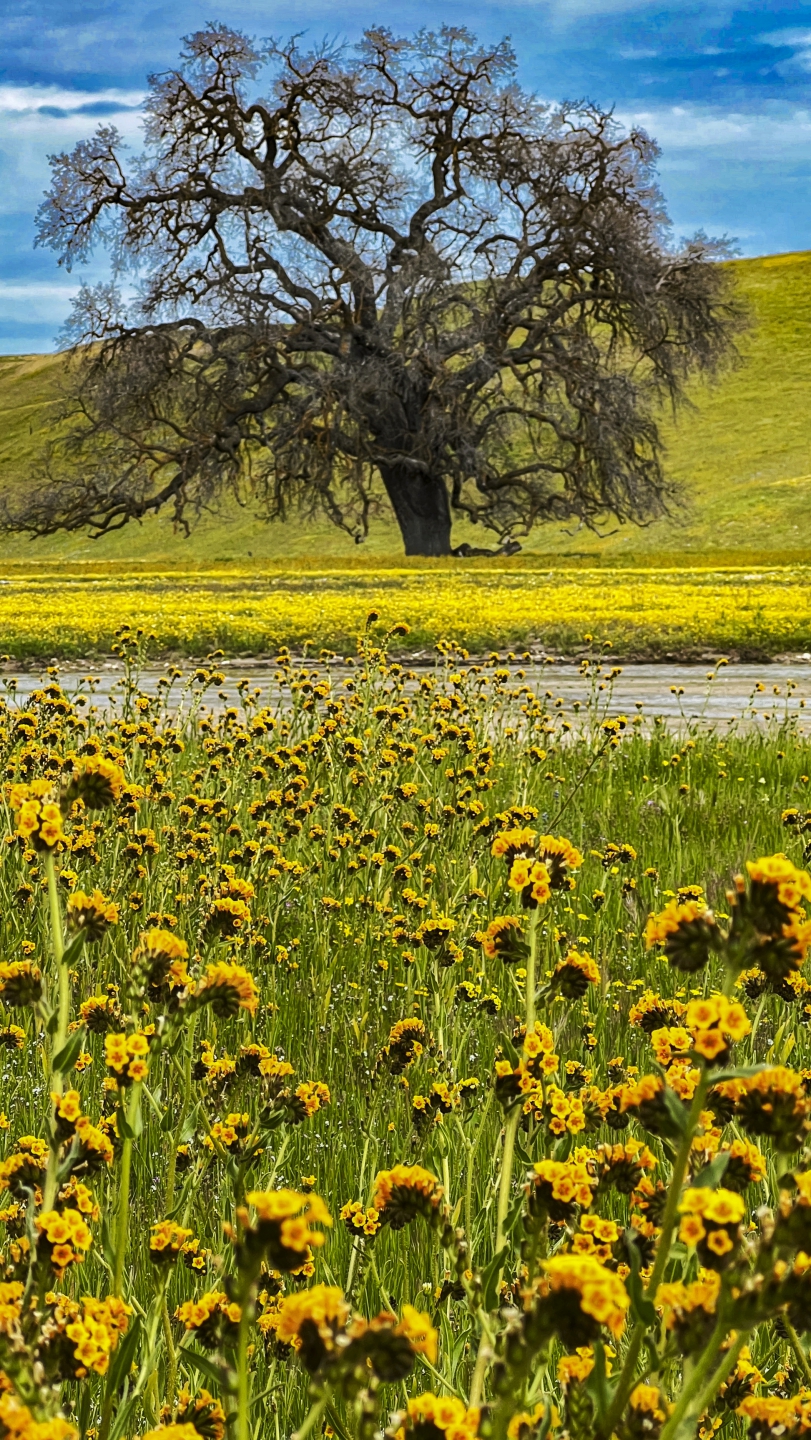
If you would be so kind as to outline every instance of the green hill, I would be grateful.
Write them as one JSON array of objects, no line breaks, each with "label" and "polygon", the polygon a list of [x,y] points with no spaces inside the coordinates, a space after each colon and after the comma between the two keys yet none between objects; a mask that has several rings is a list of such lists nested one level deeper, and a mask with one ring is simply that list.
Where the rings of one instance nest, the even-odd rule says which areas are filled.
[{"label": "green hill", "polygon": [[[676,558],[714,564],[790,561],[811,555],[811,251],[731,263],[739,289],[751,312],[754,325],[741,344],[742,364],[713,386],[697,385],[691,395],[695,408],[667,427],[669,472],[689,489],[689,508],[678,521],[660,522],[642,531],[627,525],[600,539],[583,530],[551,525],[537,533],[525,549],[538,557],[601,558],[610,563],[644,563]],[[285,561],[294,556],[377,559],[402,553],[395,524],[379,520],[369,541],[360,551],[330,524],[267,526],[232,503],[221,514],[204,517],[189,540],[174,533],[170,518],[159,517],[93,543],[86,536],[60,537],[34,542],[21,537],[0,541],[0,560],[66,559],[158,562]],[[58,356],[0,357],[0,486],[25,484],[52,416],[64,361]],[[456,538],[488,543],[482,532],[460,532]]]}]

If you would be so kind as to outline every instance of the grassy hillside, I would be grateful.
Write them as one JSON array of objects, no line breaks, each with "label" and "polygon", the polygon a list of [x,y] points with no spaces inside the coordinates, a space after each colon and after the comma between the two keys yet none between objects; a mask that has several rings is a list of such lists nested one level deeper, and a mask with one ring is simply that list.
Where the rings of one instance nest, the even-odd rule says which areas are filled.
[{"label": "grassy hillside", "polygon": [[[538,556],[601,559],[606,563],[648,563],[675,557],[695,557],[696,563],[775,562],[811,555],[811,402],[811,252],[732,262],[737,284],[752,313],[753,327],[741,344],[742,365],[713,387],[696,386],[692,397],[695,408],[667,427],[669,473],[689,487],[690,508],[678,522],[662,522],[641,531],[627,526],[602,539],[558,525],[540,531],[526,548]],[[94,543],[85,537],[61,537],[33,543],[22,538],[0,541],[0,560],[30,562],[35,559],[180,563],[254,560],[283,563],[293,556],[379,561],[400,554],[399,535],[393,523],[379,522],[362,551],[332,527],[268,526],[232,505],[220,515],[204,518],[189,541],[173,532],[170,519],[157,518]],[[0,485],[24,484],[49,425],[63,364],[59,356],[0,358]]]}]

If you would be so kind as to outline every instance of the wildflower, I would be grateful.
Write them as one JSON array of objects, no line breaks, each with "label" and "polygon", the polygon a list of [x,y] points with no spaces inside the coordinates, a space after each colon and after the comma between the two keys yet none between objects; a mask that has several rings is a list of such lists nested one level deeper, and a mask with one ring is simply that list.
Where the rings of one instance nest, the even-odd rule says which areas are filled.
[{"label": "wildflower", "polygon": [[153,1223],[149,1246],[149,1257],[155,1263],[161,1265],[174,1264],[181,1254],[186,1243],[193,1234],[192,1230],[180,1226],[169,1220],[165,1220]]},{"label": "wildflower", "polygon": [[455,927],[455,922],[448,917],[440,915],[422,922],[416,931],[414,937],[415,943],[420,944],[431,950],[440,950],[450,938]]},{"label": "wildflower", "polygon": [[362,1203],[355,1201],[350,1201],[345,1204],[339,1213],[339,1217],[347,1227],[350,1234],[373,1239],[381,1227],[379,1212],[372,1206],[364,1210]]},{"label": "wildflower", "polygon": [[275,1191],[250,1191],[246,1197],[247,1205],[255,1212],[252,1219],[248,1209],[242,1208],[238,1215],[242,1226],[241,1252],[266,1256],[272,1267],[283,1272],[295,1271],[311,1259],[311,1248],[324,1245],[325,1235],[312,1227],[317,1224],[331,1225],[332,1221],[324,1202],[317,1195],[283,1189]]},{"label": "wildflower", "polygon": [[702,901],[691,900],[681,903],[677,900],[671,900],[660,913],[649,916],[644,935],[648,950],[656,944],[662,944],[667,961],[677,969],[692,973],[702,968],[719,948],[721,941],[715,918]]},{"label": "wildflower", "polygon": [[118,764],[101,756],[89,756],[82,759],[76,766],[62,796],[62,807],[65,814],[77,799],[82,800],[88,810],[109,808],[121,798],[125,784],[124,773]]},{"label": "wildflower", "polygon": [[590,955],[572,950],[557,964],[553,973],[550,986],[551,990],[560,994],[566,999],[573,1000],[580,999],[586,994],[589,984],[598,984],[601,978],[599,967]]},{"label": "wildflower", "polygon": [[621,1194],[631,1194],[638,1186],[645,1171],[654,1169],[657,1163],[654,1155],[644,1143],[634,1138],[623,1143],[613,1144],[602,1144],[597,1147],[594,1156],[598,1193],[614,1188]]},{"label": "wildflower", "polygon": [[536,832],[527,827],[503,831],[496,836],[492,842],[491,853],[496,858],[504,859],[509,871],[517,857],[527,859],[535,855]]},{"label": "wildflower", "polygon": [[188,944],[168,930],[156,926],[142,933],[139,943],[133,953],[132,960],[134,969],[151,992],[158,992],[168,983],[170,988],[182,988],[190,982],[185,962],[189,959]]},{"label": "wildflower", "polygon": [[480,1412],[476,1408],[468,1409],[463,1401],[451,1396],[439,1398],[430,1391],[408,1400],[406,1410],[395,1413],[392,1419],[392,1430],[397,1440],[439,1440],[474,1440],[478,1435]]},{"label": "wildflower", "polygon": [[28,959],[0,963],[0,1000],[11,1008],[24,1008],[36,1006],[42,996],[42,978],[40,968]]},{"label": "wildflower", "polygon": [[320,1369],[327,1355],[335,1352],[337,1335],[345,1326],[350,1314],[350,1308],[338,1286],[316,1285],[310,1289],[282,1298],[279,1304],[274,1330],[281,1343],[295,1346],[306,1369],[312,1374]]},{"label": "wildflower", "polygon": [[526,909],[534,909],[548,901],[552,893],[549,872],[543,861],[518,859],[513,861],[508,878],[509,888],[520,893],[522,906]]},{"label": "wildflower", "polygon": [[776,854],[747,863],[749,883],[748,891],[742,877],[737,877],[734,890],[729,897],[732,910],[731,939],[745,955],[744,966],[754,964],[774,983],[803,965],[811,940],[811,926],[802,903],[811,900],[811,877],[807,872],[798,870],[784,854]]},{"label": "wildflower", "polygon": [[50,1352],[64,1344],[69,1350],[70,1358],[65,1379],[83,1378],[89,1373],[103,1375],[107,1373],[111,1357],[117,1347],[120,1337],[126,1332],[132,1309],[118,1298],[113,1296],[101,1300],[93,1297],[84,1297],[81,1302],[72,1301],[66,1296],[57,1294],[49,1297],[51,1308],[46,1329],[48,1336],[45,1352],[47,1366]]},{"label": "wildflower", "polygon": [[44,797],[50,793],[51,787],[46,784],[44,789],[36,782],[33,786],[21,785],[11,786],[10,805],[15,814],[16,834],[24,843],[37,853],[50,852],[65,841],[62,813],[58,805]]},{"label": "wildflower", "polygon": [[57,1271],[61,1272],[71,1264],[83,1262],[87,1251],[92,1243],[92,1235],[80,1211],[66,1207],[63,1211],[52,1210],[36,1215],[35,1224],[38,1235],[38,1247]]},{"label": "wildflower", "polygon": [[656,1440],[674,1406],[663,1395],[657,1386],[645,1383],[638,1383],[629,1396],[628,1407],[622,1429],[622,1440]]},{"label": "wildflower", "polygon": [[123,1022],[123,1017],[118,1002],[117,995],[113,993],[106,996],[94,996],[82,1003],[79,1009],[79,1020],[92,1033],[105,1033],[110,1030],[120,1029]]},{"label": "wildflower", "polygon": [[[620,1113],[636,1116],[643,1127],[655,1135],[667,1138],[677,1138],[682,1132],[671,1111],[670,1102],[665,1098],[666,1082],[658,1075],[645,1075],[632,1083],[621,1086],[618,1091],[618,1101]],[[698,1074],[696,1070],[695,1077],[697,1083]]]},{"label": "wildflower", "polygon": [[480,937],[485,956],[489,959],[499,958],[506,964],[510,965],[525,962],[529,952],[528,946],[523,938],[523,930],[519,919],[512,916],[501,916],[492,920]]},{"label": "wildflower", "polygon": [[8,1189],[15,1198],[28,1199],[28,1192],[40,1184],[45,1172],[48,1147],[44,1141],[32,1136],[22,1136],[17,1143],[17,1149],[7,1156],[0,1164],[0,1192]]},{"label": "wildflower", "polygon": [[742,1196],[726,1188],[689,1187],[679,1205],[680,1222],[679,1237],[686,1245],[696,1247],[700,1263],[707,1269],[723,1270],[736,1258],[742,1237],[741,1224],[746,1210]]},{"label": "wildflower", "polygon": [[789,1397],[775,1396],[748,1396],[738,1405],[736,1413],[749,1422],[749,1435],[752,1440],[774,1440],[787,1435],[791,1436],[804,1433],[811,1427],[811,1416],[808,1411],[807,1399],[802,1394]]},{"label": "wildflower", "polygon": [[[811,1105],[802,1076],[781,1065],[760,1071],[739,1081],[731,1082],[735,1089],[734,1110],[742,1126],[752,1134],[769,1136],[777,1150],[787,1152],[799,1149],[804,1142],[811,1127]],[[719,1093],[725,1090],[725,1081],[718,1087]]]},{"label": "wildflower", "polygon": [[629,1024],[640,1027],[646,1034],[651,1035],[654,1031],[664,1028],[670,1028],[677,1025],[685,1014],[686,1006],[677,1000],[664,1000],[659,995],[648,989],[632,1006],[628,1014]]},{"label": "wildflower", "polygon": [[16,1396],[12,1389],[8,1388],[0,1396],[0,1432],[10,1440],[77,1440],[78,1430],[60,1416],[46,1421],[36,1421],[28,1407]]},{"label": "wildflower", "polygon": [[287,1107],[290,1120],[294,1123],[311,1118],[322,1108],[330,1104],[331,1098],[329,1087],[322,1082],[306,1081],[297,1086],[289,1100]]},{"label": "wildflower", "polygon": [[187,1333],[193,1333],[196,1340],[207,1349],[218,1349],[223,1342],[234,1344],[237,1337],[241,1312],[240,1305],[233,1303],[223,1291],[211,1291],[183,1303],[175,1310],[175,1317],[181,1322]]},{"label": "wildflower", "polygon": [[221,1018],[228,1018],[243,1009],[254,1015],[258,1005],[258,991],[253,976],[240,964],[224,961],[219,961],[206,966],[206,974],[194,990],[194,1000],[197,1005],[210,1004],[215,1014]]},{"label": "wildflower", "polygon": [[199,1440],[223,1440],[226,1427],[226,1417],[222,1405],[204,1387],[194,1396],[187,1388],[180,1390],[171,1413],[166,1406],[161,1411],[162,1424],[158,1430],[150,1432],[154,1440],[194,1440],[194,1436],[184,1433],[190,1429]]},{"label": "wildflower", "polygon": [[100,941],[109,929],[119,922],[119,910],[117,904],[105,897],[100,890],[96,889],[89,895],[82,891],[77,891],[68,896],[66,922],[69,933],[74,934],[82,933],[87,941],[92,943]]},{"label": "wildflower", "polygon": [[595,1178],[593,1172],[586,1163],[577,1160],[559,1161],[546,1159],[534,1164],[525,1187],[528,1199],[528,1209],[530,1216],[548,1218],[557,1223],[571,1223],[578,1207],[589,1210],[594,1198]]},{"label": "wildflower", "polygon": [[603,1325],[616,1340],[622,1335],[630,1302],[624,1286],[616,1274],[589,1256],[557,1256],[543,1262],[543,1270],[549,1285],[547,1304],[552,1328],[567,1348],[574,1350],[580,1345],[592,1343],[599,1338]]},{"label": "wildflower", "polygon": [[105,1037],[105,1061],[107,1068],[113,1071],[119,1086],[125,1087],[145,1079],[148,1071],[149,1038],[142,1030],[130,1034],[120,1033],[108,1033]]},{"label": "wildflower", "polygon": [[381,1053],[380,1061],[386,1063],[393,1074],[399,1074],[423,1054],[427,1040],[425,1024],[419,1018],[413,1017],[398,1022],[391,1027],[387,1043]]},{"label": "wildflower", "polygon": [[663,1312],[666,1329],[675,1333],[679,1345],[685,1354],[695,1354],[704,1347],[715,1325],[717,1306],[720,1294],[721,1280],[720,1274],[714,1269],[701,1271],[698,1279],[688,1284],[677,1282],[660,1285],[655,1298],[655,1305]]},{"label": "wildflower", "polygon": [[392,1170],[379,1172],[375,1181],[372,1205],[377,1212],[383,1224],[388,1224],[394,1230],[399,1230],[420,1215],[433,1224],[439,1216],[444,1192],[435,1176],[419,1165],[397,1165]]},{"label": "wildflower", "polygon": [[222,939],[232,938],[250,925],[251,915],[249,907],[243,899],[235,899],[228,897],[220,897],[215,899],[206,918],[203,929],[203,937],[207,939],[215,937]]}]

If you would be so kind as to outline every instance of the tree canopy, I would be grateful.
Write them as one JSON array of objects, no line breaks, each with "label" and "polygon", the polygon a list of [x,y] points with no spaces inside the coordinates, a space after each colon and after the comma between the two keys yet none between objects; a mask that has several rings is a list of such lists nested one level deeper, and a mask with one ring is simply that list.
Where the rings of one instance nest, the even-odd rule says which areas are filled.
[{"label": "tree canopy", "polygon": [[700,237],[674,248],[655,176],[656,146],[641,130],[623,131],[610,114],[588,104],[547,106],[519,86],[510,43],[485,48],[466,30],[447,27],[403,40],[384,28],[367,31],[359,47],[303,50],[297,41],[256,43],[230,28],[214,24],[186,39],[178,68],[150,79],[142,154],[131,157],[111,125],[51,161],[54,178],[39,217],[39,237],[68,269],[105,245],[112,259],[114,283],[80,289],[69,330],[75,350],[62,425],[29,492],[3,510],[4,525],[38,534],[89,527],[99,534],[168,505],[180,524],[230,489],[250,498],[268,518],[322,513],[362,540],[385,488],[409,554],[448,554],[453,517],[465,516],[502,539],[527,535],[542,520],[646,522],[667,512],[677,493],[665,474],[657,419],[664,404],[678,405],[691,372],[714,369],[728,352],[737,319],[718,245]]}]

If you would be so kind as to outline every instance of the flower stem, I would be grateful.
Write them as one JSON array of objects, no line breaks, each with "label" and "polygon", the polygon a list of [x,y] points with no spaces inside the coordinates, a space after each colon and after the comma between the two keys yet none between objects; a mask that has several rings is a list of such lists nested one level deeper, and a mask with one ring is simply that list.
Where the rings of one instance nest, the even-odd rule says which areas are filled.
[{"label": "flower stem", "polygon": [[168,1217],[174,1205],[174,1197],[178,1148],[182,1141],[182,1133],[189,1107],[191,1095],[191,1069],[196,1015],[192,1015],[189,1028],[184,1065],[184,1093],[177,1125],[167,1167],[165,1206],[165,1212]]},{"label": "flower stem", "polygon": [[693,1420],[700,1416],[717,1393],[736,1363],[748,1339],[749,1331],[744,1331],[738,1334],[733,1344],[725,1354],[705,1385],[697,1394],[698,1386],[721,1345],[726,1328],[718,1325],[708,1348],[695,1370],[677,1405],[662,1432],[661,1440],[676,1440],[683,1421],[686,1434],[693,1429]]},{"label": "flower stem", "polygon": [[253,1309],[249,1292],[244,1298],[241,1308],[239,1327],[237,1355],[237,1440],[250,1440],[250,1379],[248,1367],[248,1338]]},{"label": "flower stem", "polygon": [[[62,1072],[52,1070],[52,1057],[57,1056],[65,1044],[69,1020],[70,1000],[70,990],[68,969],[64,962],[64,943],[60,902],[52,852],[47,851],[44,860],[47,883],[49,912],[52,948],[57,970],[57,1026],[49,1061],[49,1080],[53,1094],[61,1096],[64,1090]],[[43,1197],[43,1211],[52,1210],[56,1194],[59,1150],[60,1144],[56,1137],[56,1106],[52,1105],[49,1155]]]},{"label": "flower stem", "polygon": [[165,1401],[170,1410],[174,1404],[177,1376],[177,1358],[171,1330],[171,1324],[165,1290],[165,1287],[161,1299],[161,1319],[167,1353],[167,1368],[165,1392]]},{"label": "flower stem", "polygon": [[539,909],[531,912],[529,931],[529,953],[526,970],[525,991],[525,1021],[527,1034],[534,1030],[535,1022],[535,1000],[537,981],[537,956]]},{"label": "flower stem", "polygon": [[[694,1134],[698,1124],[708,1085],[708,1075],[704,1069],[696,1087],[685,1129],[674,1164],[654,1262],[646,1290],[646,1298],[655,1301],[655,1296],[664,1275],[676,1222],[684,1177],[689,1162]],[[637,1362],[646,1330],[645,1321],[638,1321],[633,1330],[613,1399],[599,1430],[600,1436],[611,1436],[623,1413],[635,1379]]]},{"label": "flower stem", "polygon": [[790,1345],[798,1365],[807,1384],[811,1384],[811,1366],[795,1329],[784,1314],[783,1322]]},{"label": "flower stem", "polygon": [[140,1100],[141,1082],[134,1082],[126,1115],[127,1130],[122,1149],[116,1231],[115,1262],[113,1285],[113,1294],[120,1298],[122,1294],[124,1270],[128,1238],[129,1210],[129,1196],[132,1158],[132,1133],[137,1122]]}]

